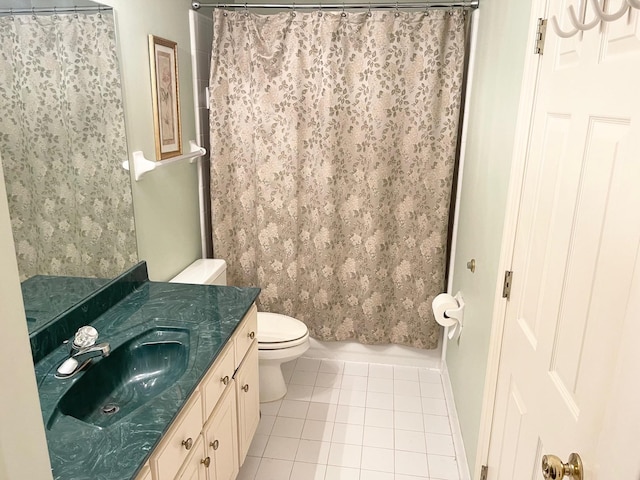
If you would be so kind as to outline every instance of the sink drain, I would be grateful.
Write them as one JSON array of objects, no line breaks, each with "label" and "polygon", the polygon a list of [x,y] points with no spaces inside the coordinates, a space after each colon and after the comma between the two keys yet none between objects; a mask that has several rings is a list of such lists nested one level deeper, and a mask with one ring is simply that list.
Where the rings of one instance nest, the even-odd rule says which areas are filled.
[{"label": "sink drain", "polygon": [[107,404],[102,407],[102,411],[103,413],[108,415],[112,415],[116,413],[120,410],[119,406],[115,404]]}]

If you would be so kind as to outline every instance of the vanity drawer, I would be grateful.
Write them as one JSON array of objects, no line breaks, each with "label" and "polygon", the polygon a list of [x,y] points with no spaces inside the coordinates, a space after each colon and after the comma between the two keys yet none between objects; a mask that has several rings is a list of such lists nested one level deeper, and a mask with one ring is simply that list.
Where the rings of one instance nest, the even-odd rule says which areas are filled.
[{"label": "vanity drawer", "polygon": [[237,368],[240,364],[249,348],[257,335],[257,308],[254,303],[243,320],[238,330],[234,336],[235,340],[235,367]]},{"label": "vanity drawer", "polygon": [[136,480],[152,480],[152,477],[150,468],[148,464],[145,464],[141,470],[136,477]]},{"label": "vanity drawer", "polygon": [[201,386],[203,410],[203,417],[205,421],[208,419],[223,393],[227,385],[231,383],[235,369],[234,354],[234,346],[233,342],[229,342],[222,352],[209,372],[203,380]]},{"label": "vanity drawer", "polygon": [[198,440],[203,423],[201,395],[199,391],[196,390],[187,404],[180,414],[180,417],[177,423],[173,425],[150,459],[150,460],[154,480],[168,480],[173,479],[184,461]]}]

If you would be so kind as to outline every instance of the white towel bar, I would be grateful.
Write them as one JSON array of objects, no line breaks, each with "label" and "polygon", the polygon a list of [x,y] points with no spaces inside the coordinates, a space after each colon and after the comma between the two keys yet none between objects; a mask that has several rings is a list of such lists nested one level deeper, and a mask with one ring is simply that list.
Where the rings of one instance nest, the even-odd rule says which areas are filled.
[{"label": "white towel bar", "polygon": [[[205,149],[192,140],[189,142],[190,148],[190,152],[185,154],[167,159],[166,160],[154,161],[146,159],[142,151],[136,151],[132,153],[134,169],[134,177],[137,182],[147,173],[158,168],[183,161],[188,160],[192,163],[199,157],[203,156],[207,153]],[[130,163],[127,159],[122,165],[125,170],[130,170]]]}]

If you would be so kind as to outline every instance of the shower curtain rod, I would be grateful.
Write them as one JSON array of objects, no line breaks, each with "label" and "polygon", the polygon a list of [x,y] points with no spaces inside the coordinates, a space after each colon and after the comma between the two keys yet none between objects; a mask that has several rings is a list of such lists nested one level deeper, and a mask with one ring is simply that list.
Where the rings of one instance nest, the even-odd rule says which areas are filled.
[{"label": "shower curtain rod", "polygon": [[112,11],[112,7],[102,6],[73,6],[71,7],[44,7],[22,8],[0,8],[0,15],[16,15],[31,14],[35,15],[42,14],[64,14],[68,13],[105,12]]},{"label": "shower curtain rod", "polygon": [[476,9],[479,5],[479,0],[467,0],[451,2],[439,2],[431,0],[406,3],[344,3],[331,2],[315,4],[281,4],[259,3],[235,3],[231,4],[217,3],[201,3],[196,1],[192,2],[192,9],[197,10],[202,7],[225,8],[229,9],[238,8],[251,8],[284,9],[296,10],[309,9],[319,10],[332,9],[338,10],[351,9],[364,9],[368,10],[379,9],[448,9],[455,8]]}]

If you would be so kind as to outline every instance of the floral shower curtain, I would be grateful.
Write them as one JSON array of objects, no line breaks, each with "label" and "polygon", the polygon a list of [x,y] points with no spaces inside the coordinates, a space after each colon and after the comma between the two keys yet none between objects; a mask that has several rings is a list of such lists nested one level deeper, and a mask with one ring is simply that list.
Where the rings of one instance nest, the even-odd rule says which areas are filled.
[{"label": "floral shower curtain", "polygon": [[260,285],[260,309],[290,315],[306,322],[313,337],[323,340],[354,340],[369,344],[395,343],[422,348],[436,348],[440,333],[431,311],[432,298],[444,290],[448,215],[454,165],[464,56],[465,19],[463,11],[340,13],[263,14],[214,11],[214,37],[210,84],[210,107],[213,232],[215,255],[228,261],[230,285]]},{"label": "floral shower curtain", "polygon": [[103,12],[99,14],[20,15],[0,17],[0,146],[20,275],[23,280],[37,274],[113,277],[137,261],[137,255],[129,175],[120,166],[127,156],[124,116],[118,62],[115,51],[114,15]]}]

